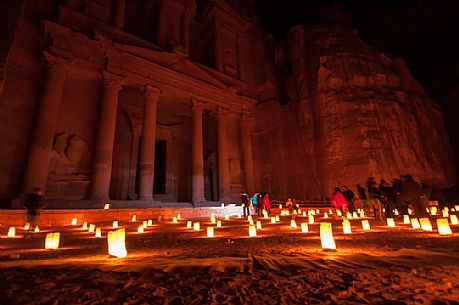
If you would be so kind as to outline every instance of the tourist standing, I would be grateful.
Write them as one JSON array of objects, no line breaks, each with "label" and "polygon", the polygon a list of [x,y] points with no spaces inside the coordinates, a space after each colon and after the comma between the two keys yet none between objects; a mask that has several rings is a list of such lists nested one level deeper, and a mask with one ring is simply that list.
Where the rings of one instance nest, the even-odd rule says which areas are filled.
[{"label": "tourist standing", "polygon": [[420,184],[413,180],[411,175],[406,175],[402,176],[401,189],[401,195],[404,201],[405,201],[412,206],[417,217],[423,217],[427,215],[426,210],[425,211],[426,206],[424,202],[424,195]]},{"label": "tourist standing", "polygon": [[345,186],[344,187],[344,192],[343,194],[348,204],[348,209],[350,213],[353,213],[355,211],[354,200],[355,196],[353,192],[349,187]]},{"label": "tourist standing", "polygon": [[263,200],[264,209],[266,210],[269,215],[270,213],[270,202],[269,195],[266,193],[264,193]]},{"label": "tourist standing", "polygon": [[30,228],[34,228],[33,229],[37,226],[40,213],[40,210],[43,206],[43,193],[41,189],[37,187],[33,188],[31,193],[28,194],[26,200],[24,204],[24,206],[27,210],[27,221],[30,225]]},{"label": "tourist standing", "polygon": [[259,193],[255,193],[250,199],[250,201],[257,214],[259,215],[258,212],[258,197]]},{"label": "tourist standing", "polygon": [[347,206],[348,204],[341,190],[337,187],[335,187],[335,192],[332,196],[331,199],[332,203],[336,209],[339,209],[344,215],[345,210],[347,210]]},{"label": "tourist standing", "polygon": [[242,193],[241,191],[240,201],[241,199],[241,204],[243,209],[243,213],[244,217],[250,215],[249,204],[249,199],[247,193],[243,191]]}]

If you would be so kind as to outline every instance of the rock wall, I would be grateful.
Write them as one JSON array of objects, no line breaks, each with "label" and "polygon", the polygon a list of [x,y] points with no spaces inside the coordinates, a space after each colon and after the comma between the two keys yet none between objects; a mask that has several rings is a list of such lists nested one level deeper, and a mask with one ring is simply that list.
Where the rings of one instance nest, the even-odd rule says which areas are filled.
[{"label": "rock wall", "polygon": [[[266,141],[275,144],[279,136],[285,140],[278,147],[288,152],[287,163],[278,158],[270,159],[271,166],[283,164],[276,171],[271,172],[271,176],[294,175],[302,178],[303,191],[289,184],[282,190],[275,186],[270,188],[272,192],[307,198],[317,198],[317,191],[327,196],[337,186],[365,183],[369,176],[389,181],[406,173],[412,174],[430,189],[448,188],[455,182],[454,163],[447,135],[444,128],[443,116],[438,106],[429,99],[424,90],[411,75],[401,59],[393,59],[365,45],[358,37],[356,31],[348,27],[328,25],[305,29],[302,25],[292,28],[286,39],[289,69],[288,75],[283,77],[280,86],[285,88],[290,101],[288,106],[289,118],[279,115],[279,109],[272,107],[268,112],[275,113],[280,120],[291,120],[287,129],[278,128],[276,134]],[[316,184],[311,191],[312,181]],[[261,129],[270,127],[265,124]],[[305,145],[298,146],[298,142]]]}]

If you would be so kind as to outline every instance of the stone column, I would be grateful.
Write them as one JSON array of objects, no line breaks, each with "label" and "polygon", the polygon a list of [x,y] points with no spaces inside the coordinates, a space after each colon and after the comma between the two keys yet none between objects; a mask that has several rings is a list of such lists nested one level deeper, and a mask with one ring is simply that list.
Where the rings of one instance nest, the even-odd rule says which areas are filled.
[{"label": "stone column", "polygon": [[192,158],[192,202],[195,203],[202,201],[205,201],[204,190],[204,172],[203,149],[203,140],[202,125],[203,105],[195,100],[192,100]]},{"label": "stone column", "polygon": [[118,95],[122,85],[122,79],[118,76],[111,74],[107,72],[103,72],[103,95],[101,104],[99,117],[97,139],[93,164],[91,194],[91,198],[99,200],[107,198],[108,199],[112,167],[113,148],[115,135],[116,122],[118,103]]},{"label": "stone column", "polygon": [[156,130],[157,106],[160,89],[147,85],[142,88],[145,98],[143,118],[142,126],[141,141],[140,166],[140,179],[139,200],[153,200],[154,163],[155,150]]},{"label": "stone column", "polygon": [[245,176],[246,186],[246,190],[249,194],[254,192],[254,179],[253,164],[252,149],[251,134],[251,130],[252,118],[246,113],[241,113],[240,127],[241,133],[242,156]]},{"label": "stone column", "polygon": [[38,187],[45,191],[48,174],[51,159],[52,147],[58,121],[62,96],[63,88],[66,76],[66,62],[62,59],[45,52],[44,56],[47,62],[47,73],[41,97],[41,101],[39,106],[29,152],[27,166],[24,173],[23,190],[24,193],[30,192],[31,188]]},{"label": "stone column", "polygon": [[218,160],[219,182],[219,200],[224,202],[229,200],[230,190],[230,178],[229,169],[228,150],[227,137],[226,122],[227,111],[219,107],[217,116],[218,134]]},{"label": "stone column", "polygon": [[124,28],[125,10],[125,0],[116,0],[115,2],[113,16],[113,25],[118,28],[122,29]]}]

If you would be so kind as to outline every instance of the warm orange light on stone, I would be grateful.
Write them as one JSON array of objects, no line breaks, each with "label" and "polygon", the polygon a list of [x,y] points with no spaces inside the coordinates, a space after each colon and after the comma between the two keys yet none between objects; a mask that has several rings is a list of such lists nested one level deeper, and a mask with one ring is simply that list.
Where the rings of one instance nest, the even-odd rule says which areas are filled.
[{"label": "warm orange light on stone", "polygon": [[301,232],[306,233],[308,232],[308,224],[306,222],[302,222],[304,223],[301,223]]},{"label": "warm orange light on stone", "polygon": [[15,237],[16,235],[16,228],[14,227],[10,227],[8,231],[8,235],[6,236],[11,237]]},{"label": "warm orange light on stone", "polygon": [[58,232],[53,232],[55,233],[50,233],[46,234],[45,241],[45,249],[54,249],[52,250],[58,249],[60,240],[60,233]]},{"label": "warm orange light on stone", "polygon": [[113,256],[120,258],[126,257],[127,255],[127,251],[125,245],[125,230],[123,229],[119,229],[115,231],[109,231],[107,237],[108,249],[108,253]]},{"label": "warm orange light on stone", "polygon": [[242,214],[238,214],[237,217],[239,219],[243,218],[242,217]]},{"label": "warm orange light on stone", "polygon": [[451,235],[452,233],[451,229],[448,222],[448,218],[440,218],[436,220],[437,222],[437,229],[439,234],[442,235]]},{"label": "warm orange light on stone", "polygon": [[207,227],[207,237],[209,238],[213,238],[214,236],[214,227],[209,227],[211,226]]},{"label": "warm orange light on stone", "polygon": [[430,221],[429,218],[420,218],[419,221],[420,221],[421,229],[425,231],[432,231],[432,226]]},{"label": "warm orange light on stone", "polygon": [[332,224],[328,222],[321,222],[320,225],[320,232],[321,244],[323,249],[331,250],[335,250],[336,249],[336,245],[334,239],[332,229]]},{"label": "warm orange light on stone", "polygon": [[368,220],[362,220],[362,227],[364,231],[368,231],[372,229],[371,228]]},{"label": "warm orange light on stone", "polygon": [[249,226],[249,236],[251,237],[255,237],[257,236],[256,227],[254,226]]},{"label": "warm orange light on stone", "polygon": [[350,221],[346,219],[345,218],[342,222],[343,233],[346,234],[351,234],[352,232]]}]

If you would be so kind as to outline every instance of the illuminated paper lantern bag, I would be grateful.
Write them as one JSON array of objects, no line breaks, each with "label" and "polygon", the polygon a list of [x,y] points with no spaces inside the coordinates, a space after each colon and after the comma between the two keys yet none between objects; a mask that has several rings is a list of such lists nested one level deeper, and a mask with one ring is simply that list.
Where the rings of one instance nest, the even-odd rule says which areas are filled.
[{"label": "illuminated paper lantern bag", "polygon": [[325,249],[335,250],[336,248],[335,242],[333,236],[332,228],[332,224],[327,222],[324,222],[320,223],[320,235],[322,248]]},{"label": "illuminated paper lantern bag", "polygon": [[119,229],[115,231],[109,231],[107,237],[108,247],[108,251],[110,255],[120,258],[127,256],[127,251],[125,245],[125,230],[123,229]]},{"label": "illuminated paper lantern bag", "polygon": [[45,249],[58,249],[60,240],[60,233],[58,232],[53,232],[55,233],[50,233],[46,234],[45,243]]}]

